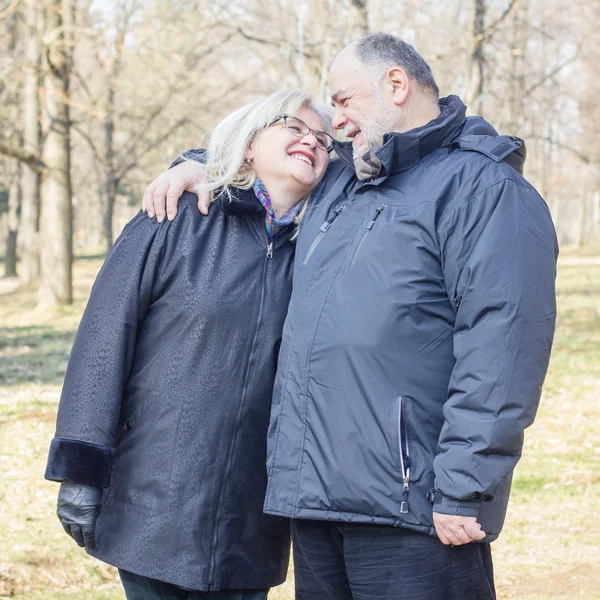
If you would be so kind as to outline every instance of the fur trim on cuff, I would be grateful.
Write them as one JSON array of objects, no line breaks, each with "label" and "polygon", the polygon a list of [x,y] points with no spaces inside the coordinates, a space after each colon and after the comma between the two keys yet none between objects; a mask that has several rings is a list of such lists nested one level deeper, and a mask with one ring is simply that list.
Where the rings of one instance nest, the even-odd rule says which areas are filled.
[{"label": "fur trim on cuff", "polygon": [[114,448],[76,440],[55,437],[51,443],[48,461],[44,477],[49,480],[62,482],[64,481],[101,488],[108,488],[115,452]]}]

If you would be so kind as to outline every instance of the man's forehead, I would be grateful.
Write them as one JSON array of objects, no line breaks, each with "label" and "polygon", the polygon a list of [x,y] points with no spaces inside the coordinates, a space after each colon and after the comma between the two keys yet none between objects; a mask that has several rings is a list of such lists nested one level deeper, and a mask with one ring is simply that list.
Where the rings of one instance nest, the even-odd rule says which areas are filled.
[{"label": "man's forehead", "polygon": [[331,66],[329,74],[329,82],[332,101],[338,101],[340,97],[348,95],[365,76],[364,67],[356,55],[353,45],[350,45],[340,52],[334,60]]}]

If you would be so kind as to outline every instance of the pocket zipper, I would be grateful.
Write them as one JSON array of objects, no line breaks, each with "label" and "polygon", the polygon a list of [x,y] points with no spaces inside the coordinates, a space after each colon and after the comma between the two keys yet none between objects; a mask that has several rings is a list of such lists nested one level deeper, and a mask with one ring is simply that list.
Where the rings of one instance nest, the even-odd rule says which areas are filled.
[{"label": "pocket zipper", "polygon": [[337,208],[332,215],[332,216],[322,223],[319,229],[319,233],[311,245],[303,262],[302,261],[302,265],[306,265],[308,261],[314,252],[321,241],[325,234],[329,229],[335,220],[345,209],[346,205],[344,204]]},{"label": "pocket zipper", "polygon": [[379,217],[385,208],[386,208],[387,204],[383,204],[378,208],[377,208],[373,217],[366,226],[365,230],[353,255],[351,261],[350,266],[353,266],[358,255],[369,233],[374,226],[376,221]]},{"label": "pocket zipper", "polygon": [[403,398],[398,396],[398,446],[403,482],[403,492],[404,499],[401,503],[400,510],[401,515],[409,512],[408,496],[409,490],[409,484],[410,468],[408,463],[404,457],[405,453],[408,460],[410,455],[406,431],[404,437],[404,449],[403,446],[403,437],[402,433],[403,417]]}]

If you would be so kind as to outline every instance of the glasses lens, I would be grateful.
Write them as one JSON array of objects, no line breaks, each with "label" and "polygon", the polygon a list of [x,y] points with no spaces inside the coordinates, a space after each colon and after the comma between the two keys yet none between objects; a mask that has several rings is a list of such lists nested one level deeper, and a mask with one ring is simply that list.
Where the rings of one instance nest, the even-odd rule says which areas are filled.
[{"label": "glasses lens", "polygon": [[286,117],[285,121],[287,129],[293,134],[298,137],[303,137],[307,135],[310,131],[308,126],[302,121],[296,118],[292,117]]},{"label": "glasses lens", "polygon": [[318,144],[321,148],[327,150],[331,145],[331,139],[329,135],[324,132],[318,131],[314,133]]},{"label": "glasses lens", "polygon": [[308,125],[301,120],[294,117],[285,117],[286,128],[294,135],[298,137],[303,137],[312,132],[319,146],[324,150],[328,150],[331,145],[332,139],[326,132],[311,130]]}]

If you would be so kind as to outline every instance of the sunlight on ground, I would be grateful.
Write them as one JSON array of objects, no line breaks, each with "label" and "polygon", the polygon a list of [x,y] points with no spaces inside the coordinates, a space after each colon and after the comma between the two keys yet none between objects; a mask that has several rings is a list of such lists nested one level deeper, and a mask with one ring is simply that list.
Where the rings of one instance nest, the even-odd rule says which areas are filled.
[{"label": "sunlight on ground", "polygon": [[[559,267],[559,317],[551,367],[537,421],[527,433],[524,456],[517,469],[506,525],[500,540],[493,545],[499,598],[515,600],[599,600],[600,592],[600,528],[594,515],[600,514],[600,284],[600,257],[580,256],[567,252]],[[51,313],[36,311],[36,293],[33,289],[20,288],[15,280],[0,280],[0,364],[0,541],[0,597],[22,600],[115,600],[124,598],[114,569],[86,556],[64,533],[55,515],[57,485],[43,480],[46,455],[54,428],[55,415],[62,380],[76,326],[100,260],[94,257],[78,259],[75,265],[75,306]],[[272,591],[270,600],[290,600],[294,597],[291,576],[286,584]]]}]

